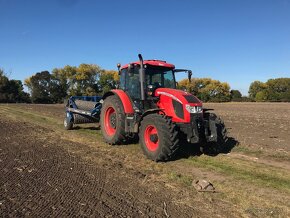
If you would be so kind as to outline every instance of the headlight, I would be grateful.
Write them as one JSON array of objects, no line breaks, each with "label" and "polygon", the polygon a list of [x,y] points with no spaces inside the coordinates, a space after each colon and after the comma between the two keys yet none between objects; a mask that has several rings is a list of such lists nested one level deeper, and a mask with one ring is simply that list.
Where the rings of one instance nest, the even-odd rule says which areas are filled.
[{"label": "headlight", "polygon": [[186,110],[190,113],[202,113],[203,110],[201,106],[191,106],[187,104],[185,106]]}]

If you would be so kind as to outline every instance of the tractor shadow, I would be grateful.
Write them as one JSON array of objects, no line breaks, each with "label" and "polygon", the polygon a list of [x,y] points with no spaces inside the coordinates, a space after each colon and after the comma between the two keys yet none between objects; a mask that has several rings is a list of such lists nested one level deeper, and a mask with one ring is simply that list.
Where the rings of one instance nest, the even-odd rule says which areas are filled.
[{"label": "tractor shadow", "polygon": [[191,144],[185,141],[182,141],[180,144],[180,148],[174,159],[175,160],[186,158],[188,158],[192,156],[200,156],[204,154],[204,155],[211,156],[216,156],[220,154],[227,154],[231,152],[233,148],[237,146],[239,143],[235,138],[229,137],[227,141],[223,144],[218,146],[214,144],[210,145],[207,147],[203,148],[203,151],[201,151],[200,146],[197,144]]},{"label": "tractor shadow", "polygon": [[82,130],[80,129],[85,130],[100,130],[100,127],[92,126],[85,127],[83,126],[74,126],[72,130]]}]

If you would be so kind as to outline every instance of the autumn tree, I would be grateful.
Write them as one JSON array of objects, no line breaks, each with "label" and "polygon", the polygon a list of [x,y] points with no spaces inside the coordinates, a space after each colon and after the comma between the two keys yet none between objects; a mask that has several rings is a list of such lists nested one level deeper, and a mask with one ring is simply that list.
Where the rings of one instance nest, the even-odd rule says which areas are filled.
[{"label": "autumn tree", "polygon": [[68,65],[63,68],[57,68],[53,69],[52,74],[58,81],[60,86],[63,90],[65,90],[67,95],[96,95],[99,91],[97,82],[101,71],[101,69],[98,65],[92,64],[81,64],[77,67]]},{"label": "autumn tree", "polygon": [[276,79],[269,79],[266,83],[268,88],[267,89],[267,100],[272,101],[290,101],[290,78],[278,78]]},{"label": "autumn tree", "polygon": [[277,78],[275,79],[270,79],[266,82],[264,83],[259,81],[255,81],[250,85],[249,89],[249,93],[250,97],[256,101],[290,101],[290,78]]},{"label": "autumn tree", "polygon": [[64,98],[68,95],[69,89],[72,85],[73,83],[72,79],[75,74],[76,70],[76,67],[72,67],[68,65],[63,68],[57,68],[53,69],[52,74],[53,79],[54,77],[55,82],[59,89],[59,96],[60,94],[62,98]]},{"label": "autumn tree", "polygon": [[73,95],[96,95],[98,91],[98,87],[97,82],[101,69],[98,65],[92,64],[81,64],[77,69],[76,73],[73,78],[74,83],[70,94]]},{"label": "autumn tree", "polygon": [[217,81],[219,80],[213,80],[209,78],[193,78],[189,83],[188,79],[184,79],[178,82],[178,88],[182,89],[186,89],[189,92],[195,95],[203,101],[212,101],[219,102],[230,101],[231,96],[230,95],[230,87],[228,83]]},{"label": "autumn tree", "polygon": [[242,99],[242,95],[240,91],[238,90],[231,90],[230,93],[232,102],[233,101],[241,101]]},{"label": "autumn tree", "polygon": [[256,100],[256,95],[258,94],[259,98],[258,96],[259,99],[264,99],[266,95],[265,89],[266,91],[267,87],[267,84],[264,83],[259,81],[256,81],[252,82],[249,88],[248,94],[249,92],[249,97],[255,100]]},{"label": "autumn tree", "polygon": [[102,72],[101,70],[100,76],[98,82],[99,89],[102,95],[108,91],[112,89],[115,89],[119,83],[119,76],[117,71],[111,70],[103,70]]}]

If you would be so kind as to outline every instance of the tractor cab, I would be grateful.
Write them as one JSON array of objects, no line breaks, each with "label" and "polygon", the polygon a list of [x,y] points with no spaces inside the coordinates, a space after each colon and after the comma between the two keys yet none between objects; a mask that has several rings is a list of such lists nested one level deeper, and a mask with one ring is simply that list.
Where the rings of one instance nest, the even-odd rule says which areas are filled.
[{"label": "tractor cab", "polygon": [[[163,88],[176,89],[176,85],[177,83],[175,77],[175,72],[187,72],[190,79],[192,74],[190,70],[176,69],[174,65],[161,60],[145,60],[142,67],[139,61],[135,62],[119,67],[120,81],[120,88],[126,92],[137,105],[140,100],[148,100],[146,101],[154,100],[157,96],[155,91],[159,88]],[[142,94],[144,95],[144,99],[142,99]],[[143,82],[143,88],[141,87]],[[152,105],[148,106],[152,108]]]}]

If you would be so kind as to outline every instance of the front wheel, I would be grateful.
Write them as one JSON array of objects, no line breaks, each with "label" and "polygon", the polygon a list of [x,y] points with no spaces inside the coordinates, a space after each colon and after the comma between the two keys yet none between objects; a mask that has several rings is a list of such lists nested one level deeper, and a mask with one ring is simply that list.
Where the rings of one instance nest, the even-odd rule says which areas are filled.
[{"label": "front wheel", "polygon": [[213,113],[209,113],[208,116],[208,118],[210,122],[214,122],[216,129],[217,137],[217,141],[215,142],[209,142],[201,149],[203,149],[202,152],[206,154],[212,155],[216,155],[220,153],[225,153],[225,152],[227,149],[227,143],[228,139],[227,134],[227,130],[223,121],[220,117],[216,116],[217,115]]},{"label": "front wheel", "polygon": [[141,122],[140,132],[139,133],[140,143],[143,151],[146,156],[150,159],[156,161],[166,161],[171,159],[179,148],[178,132],[175,125],[170,119],[163,115],[155,114],[150,114],[145,116]]}]

